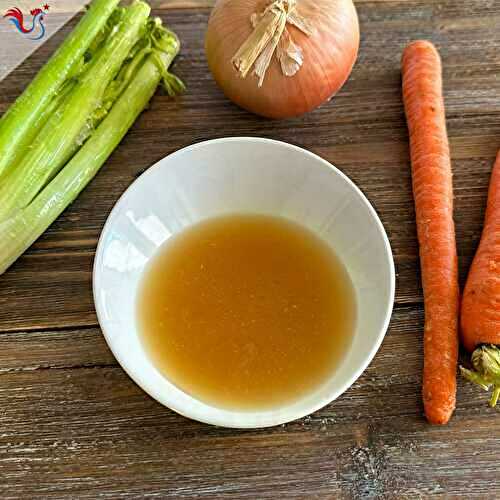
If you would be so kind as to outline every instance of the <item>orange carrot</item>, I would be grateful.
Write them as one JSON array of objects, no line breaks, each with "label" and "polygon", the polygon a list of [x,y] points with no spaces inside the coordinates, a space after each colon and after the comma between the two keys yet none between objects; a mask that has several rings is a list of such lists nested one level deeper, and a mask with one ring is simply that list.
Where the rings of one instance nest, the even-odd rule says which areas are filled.
[{"label": "orange carrot", "polygon": [[493,393],[490,402],[491,406],[495,406],[500,396],[500,349],[496,346],[500,346],[500,152],[498,153],[491,177],[484,226],[479,247],[474,258],[467,280],[462,302],[461,322],[463,342],[467,350],[474,351],[472,358],[475,371],[467,370],[461,367],[461,372],[465,377],[486,389],[494,387]]},{"label": "orange carrot", "polygon": [[451,166],[442,93],[441,61],[438,52],[430,42],[416,41],[405,49],[402,60],[403,96],[409,132],[412,170],[413,190],[415,205],[425,312],[423,388],[423,398],[425,413],[429,422],[436,424],[448,423],[455,407],[456,389],[456,375],[458,352],[458,327],[459,293],[455,232],[453,218],[453,195]]}]

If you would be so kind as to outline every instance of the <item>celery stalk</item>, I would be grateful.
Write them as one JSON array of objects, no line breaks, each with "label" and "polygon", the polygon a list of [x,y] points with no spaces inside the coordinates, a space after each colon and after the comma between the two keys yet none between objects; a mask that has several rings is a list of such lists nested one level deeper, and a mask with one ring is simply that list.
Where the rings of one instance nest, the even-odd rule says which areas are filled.
[{"label": "celery stalk", "polygon": [[[167,70],[179,50],[179,41],[175,35],[161,27],[162,44],[156,44],[141,66],[136,71],[126,88],[116,101],[107,115],[87,141],[50,183],[44,188],[28,206],[18,211],[10,218],[0,223],[0,275],[49,227],[49,226],[70,203],[74,200],[95,175],[152,97],[159,82],[162,77],[166,86],[173,78]],[[168,94],[174,93],[174,89],[167,88]],[[174,79],[178,88],[179,81]]]},{"label": "celery stalk", "polygon": [[0,190],[0,220],[7,218],[12,211],[26,206],[43,187],[58,171],[75,151],[75,142],[91,115],[100,105],[105,91],[109,83],[115,76],[131,49],[142,35],[151,8],[143,1],[135,1],[126,11],[115,32],[112,32],[87,69],[77,80],[75,86],[63,103],[49,118],[31,145],[26,155],[18,165],[4,177]]},{"label": "celery stalk", "polygon": [[[178,50],[179,42],[176,35],[163,27],[160,18],[150,18],[147,23],[145,33],[132,49],[114,80],[110,82],[104,93],[100,106],[93,112],[78,136],[75,151],[81,146],[106,115],[113,104],[129,83],[131,79],[150,53],[156,58],[160,52],[171,54]],[[164,81],[164,87],[170,96],[178,95],[184,91],[184,84],[174,75],[166,70],[163,64],[159,62],[158,66],[162,71],[162,77]]]},{"label": "celery stalk", "polygon": [[[42,126],[48,119],[62,104],[74,86],[74,81],[68,80],[61,88],[51,101],[47,105],[37,119],[35,126],[38,129],[42,128]],[[0,187],[3,183],[5,178],[0,177]]]},{"label": "celery stalk", "polygon": [[25,153],[28,146],[37,134],[37,124],[42,122],[40,117],[51,100],[73,69],[79,62],[95,37],[103,27],[116,6],[120,0],[94,0],[89,9],[78,24],[22,94],[0,119],[0,175],[11,165],[15,164]]}]

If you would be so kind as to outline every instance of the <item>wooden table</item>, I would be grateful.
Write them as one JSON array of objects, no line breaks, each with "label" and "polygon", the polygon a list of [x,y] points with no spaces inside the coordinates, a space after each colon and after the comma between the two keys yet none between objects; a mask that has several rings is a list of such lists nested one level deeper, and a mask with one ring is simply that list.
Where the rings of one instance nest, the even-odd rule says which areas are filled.
[{"label": "wooden table", "polygon": [[[500,498],[500,412],[487,408],[487,394],[460,380],[457,411],[450,425],[432,428],[423,418],[420,394],[423,316],[406,129],[401,101],[399,60],[404,45],[413,38],[431,38],[439,48],[444,62],[445,97],[455,176],[456,218],[462,280],[479,239],[489,174],[500,139],[500,2],[496,0],[357,0],[362,32],[361,53],[351,78],[334,101],[299,119],[271,122],[243,112],[225,99],[207,70],[202,42],[212,0],[159,1],[155,11],[178,33],[184,46],[174,69],[187,82],[188,94],[173,101],[159,92],[87,190],[0,280],[0,498],[94,498],[101,495],[111,498],[137,498],[144,495],[162,498],[417,498],[431,496]],[[398,273],[396,304],[389,332],[375,360],[353,387],[335,402],[307,418],[274,428],[252,431],[219,429],[182,418],[151,399],[128,378],[108,350],[96,321],[91,292],[91,270],[97,239],[110,209],[127,186],[156,160],[192,142],[231,135],[261,136],[284,140],[307,148],[337,165],[361,187],[378,211],[390,236]],[[71,23],[0,84],[0,111],[4,111],[75,23]]]}]

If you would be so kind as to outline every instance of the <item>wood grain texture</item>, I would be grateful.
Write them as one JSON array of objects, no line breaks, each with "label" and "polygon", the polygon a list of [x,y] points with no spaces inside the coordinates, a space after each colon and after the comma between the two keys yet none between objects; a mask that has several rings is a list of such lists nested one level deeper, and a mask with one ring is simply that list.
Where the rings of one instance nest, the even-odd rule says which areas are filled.
[{"label": "wood grain texture", "polygon": [[[350,80],[334,100],[304,117],[280,122],[253,117],[227,101],[208,74],[202,39],[213,0],[154,0],[155,12],[178,33],[184,45],[174,70],[186,81],[189,93],[173,101],[159,92],[91,185],[30,250],[0,280],[0,498],[136,498],[147,495],[162,498],[437,498],[499,498],[498,453],[500,442],[500,415],[486,406],[485,394],[460,380],[457,413],[448,427],[432,428],[423,421],[420,398],[422,307],[406,127],[400,93],[400,56],[408,40],[430,38],[440,50],[444,66],[444,88],[454,173],[458,246],[462,281],[480,236],[489,173],[500,141],[500,30],[500,2],[479,0],[357,0],[362,36],[360,56]],[[272,429],[245,432],[206,426],[180,417],[149,398],[122,371],[107,348],[96,322],[91,293],[91,272],[96,242],[108,213],[124,189],[149,166],[167,154],[193,142],[231,135],[263,136],[287,141],[310,149],[338,166],[360,186],[378,210],[390,237],[398,273],[396,307],[388,335],[372,364],[354,386],[335,402],[306,419]],[[4,112],[77,20],[72,21],[0,84],[0,112]]]},{"label": "wood grain texture", "polygon": [[3,409],[0,415],[0,468],[4,477],[0,483],[0,497],[5,498],[63,497],[94,498],[99,493],[116,498],[135,498],[148,492],[168,499],[200,495],[205,498],[311,498],[411,498],[433,494],[460,495],[463,490],[491,498],[500,493],[500,480],[497,476],[497,450],[500,443],[500,422],[484,404],[484,398],[471,385],[459,383],[459,404],[455,418],[448,427],[432,428],[421,417],[420,386],[421,340],[414,332],[422,327],[423,315],[420,308],[404,307],[396,310],[390,330],[376,359],[352,388],[334,403],[305,419],[275,428],[256,431],[240,431],[216,428],[185,419],[157,404],[132,382],[116,364],[97,328],[61,331],[0,333],[0,395]]},{"label": "wood grain texture", "polygon": [[[210,9],[158,10],[154,11],[177,31],[184,44],[174,69],[187,83],[190,92],[174,101],[159,92],[97,177],[83,194],[16,265],[0,279],[0,329],[46,328],[96,324],[90,285],[93,253],[98,236],[109,211],[125,188],[150,165],[172,151],[196,141],[230,135],[256,135],[288,141],[310,149],[335,164],[357,182],[376,207],[389,233],[398,271],[397,304],[409,304],[421,302],[406,128],[401,102],[399,61],[403,47],[409,40],[424,36],[431,38],[441,50],[445,68],[445,94],[455,176],[457,228],[463,278],[478,239],[488,177],[500,135],[500,83],[497,77],[500,65],[495,44],[500,38],[496,29],[500,8],[479,1],[460,4],[454,1],[432,2],[392,2],[359,3],[358,8],[362,29],[362,40],[360,56],[351,78],[336,98],[316,111],[300,118],[278,122],[261,119],[239,109],[226,100],[213,81],[207,69],[202,40]],[[68,30],[69,25],[1,84],[0,111],[5,110],[21,91]]]}]

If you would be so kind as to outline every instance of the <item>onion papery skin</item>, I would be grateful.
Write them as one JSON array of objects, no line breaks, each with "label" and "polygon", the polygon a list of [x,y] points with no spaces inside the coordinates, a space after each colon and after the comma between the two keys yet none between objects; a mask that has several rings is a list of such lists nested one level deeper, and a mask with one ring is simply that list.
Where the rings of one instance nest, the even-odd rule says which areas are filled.
[{"label": "onion papery skin", "polygon": [[270,118],[286,118],[300,115],[314,109],[334,96],[349,77],[357,57],[360,39],[358,17],[352,0],[297,0],[297,9],[300,14],[314,24],[315,32],[311,36],[307,36],[295,27],[287,24],[288,29],[295,43],[302,48],[304,59],[303,65],[295,75],[290,77],[283,75],[279,62],[274,55],[266,73],[262,87],[258,87],[258,80],[252,71],[243,79],[232,64],[231,59],[253,30],[249,19],[254,12],[262,12],[268,3],[264,0],[217,0],[209,20],[205,44],[208,65],[217,83],[227,97],[241,107],[256,114]]}]

